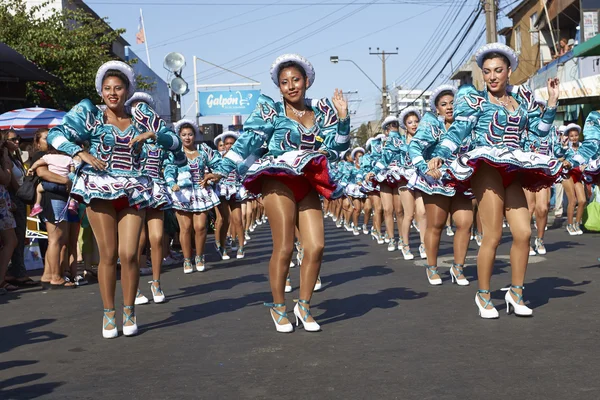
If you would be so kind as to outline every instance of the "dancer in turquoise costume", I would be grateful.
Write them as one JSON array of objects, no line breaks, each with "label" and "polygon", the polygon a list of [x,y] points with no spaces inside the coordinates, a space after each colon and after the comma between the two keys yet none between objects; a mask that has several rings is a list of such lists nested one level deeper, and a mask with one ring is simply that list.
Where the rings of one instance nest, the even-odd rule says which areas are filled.
[{"label": "dancer in turquoise costume", "polygon": [[[532,191],[524,188],[531,219],[535,214],[535,225],[537,233],[534,243],[534,247],[530,247],[530,256],[538,254],[543,255],[547,254],[544,242],[544,236],[547,225],[551,188],[547,187],[536,191]],[[556,128],[553,124],[547,136],[541,137],[538,135],[526,132],[522,139],[522,147],[524,151],[531,152],[557,158],[563,157],[568,147],[563,148]],[[537,99],[535,101],[541,109],[542,114],[547,106],[547,102],[543,100]]]},{"label": "dancer in turquoise costume", "polygon": [[266,143],[269,151],[256,162],[252,164],[245,177],[244,184],[252,193],[262,193],[264,206],[272,230],[273,252],[269,266],[269,272],[273,303],[266,303],[271,309],[270,314],[278,332],[292,332],[293,328],[287,317],[284,299],[284,289],[294,246],[295,228],[297,224],[302,240],[303,255],[299,299],[294,309],[297,325],[300,320],[307,331],[319,331],[320,327],[310,314],[310,302],[320,269],[324,245],[323,215],[319,195],[330,198],[339,190],[336,184],[330,180],[327,159],[335,160],[340,152],[348,149],[350,121],[347,109],[347,103],[340,90],[336,90],[331,103],[328,99],[310,100],[305,98],[306,90],[314,83],[315,73],[311,64],[299,55],[287,54],[277,58],[271,69],[272,80],[279,89],[283,98],[283,102],[276,102],[264,95],[259,98],[257,108],[244,123],[244,132],[225,156],[221,165],[213,174],[208,175],[205,180],[217,180],[228,175],[238,164],[242,164],[251,157]]},{"label": "dancer in turquoise costume", "polygon": [[416,133],[407,149],[413,165],[417,168],[417,173],[409,183],[409,187],[421,191],[425,205],[427,217],[427,226],[425,234],[425,242],[427,257],[427,277],[430,284],[435,285],[442,285],[442,280],[437,268],[438,255],[440,240],[449,214],[451,214],[457,228],[454,238],[454,262],[450,270],[451,280],[461,286],[469,285],[469,281],[464,277],[463,268],[468,248],[473,217],[472,202],[470,196],[457,192],[454,188],[444,185],[441,180],[441,172],[436,169],[430,170],[428,163],[433,157],[447,129],[453,122],[453,107],[456,90],[453,86],[443,85],[434,90],[430,98],[430,108],[436,112],[428,112],[423,116]]},{"label": "dancer in turquoise costume", "polygon": [[[394,116],[387,116],[382,124],[382,129],[386,135],[386,139],[379,157],[375,155],[374,159],[375,163],[370,172],[364,177],[366,182],[376,181],[380,188],[380,195],[383,211],[386,230],[384,240],[388,245],[388,251],[396,251],[396,245],[394,219],[394,212],[396,215],[396,220],[399,234],[398,243],[398,248],[402,250],[402,230],[403,210],[398,187],[399,184],[406,184],[406,180],[401,176],[401,155],[399,149],[404,143],[404,137],[399,133],[400,124],[398,118]],[[405,259],[413,259],[412,254],[403,252]]]},{"label": "dancer in turquoise costume", "polygon": [[[220,181],[217,185],[217,191],[221,202],[220,209],[220,213],[224,222],[220,228],[219,242],[224,247],[228,229],[231,235],[231,250],[237,251],[236,258],[241,259],[245,257],[244,248],[245,237],[242,219],[242,203],[248,199],[248,193],[242,184],[242,179],[236,168],[225,178]],[[238,138],[239,134],[231,131],[227,131],[217,136],[214,140],[215,144],[219,142],[224,142],[224,154],[230,149]]]},{"label": "dancer in turquoise costume", "polygon": [[[345,193],[349,198],[352,203],[351,217],[353,225],[352,233],[356,236],[360,235],[359,221],[359,217],[363,209],[365,200],[367,197],[365,193],[361,190],[360,181],[358,177],[360,161],[365,152],[364,148],[358,147],[351,151],[351,158],[354,163],[350,166],[348,175],[346,179],[347,184],[345,189]],[[365,222],[366,220],[366,213],[365,215]],[[363,226],[367,226],[364,223]]]},{"label": "dancer in turquoise costume", "polygon": [[518,67],[518,57],[511,48],[498,43],[484,45],[478,50],[475,57],[484,77],[485,89],[479,92],[472,86],[463,86],[457,94],[454,106],[454,121],[445,135],[438,153],[442,157],[433,159],[431,169],[438,168],[457,151],[466,137],[474,131],[473,149],[457,158],[444,168],[452,176],[448,183],[467,188],[471,187],[478,203],[484,234],[477,261],[479,289],[474,298],[481,318],[498,318],[499,314],[492,304],[490,296],[490,283],[496,252],[502,233],[503,215],[508,219],[513,239],[511,252],[512,284],[505,297],[508,309],[512,307],[517,315],[526,316],[532,315],[532,310],[523,303],[523,288],[529,253],[529,243],[531,235],[527,204],[523,188],[535,190],[552,185],[559,175],[562,166],[559,161],[548,156],[522,151],[520,147],[521,138],[525,131],[545,137],[550,130],[556,111],[558,95],[558,79],[548,79],[548,106],[543,115],[534,100],[532,92],[525,86],[514,87],[509,85],[510,74]]},{"label": "dancer in turquoise costume", "polygon": [[[565,136],[568,141],[564,157],[570,165],[567,165],[563,174],[562,184],[568,201],[567,208],[567,223],[566,230],[571,235],[582,235],[583,232],[581,228],[583,215],[587,201],[585,191],[583,173],[584,168],[577,167],[573,167],[573,164],[577,164],[576,160],[583,160],[586,165],[590,160],[585,156],[579,154],[582,147],[580,141],[581,127],[573,122],[566,126],[566,131]],[[577,213],[574,212],[577,205]]]},{"label": "dancer in turquoise costume", "polygon": [[180,228],[180,241],[184,256],[183,270],[185,274],[193,273],[194,269],[192,263],[192,245],[191,238],[193,229],[194,233],[196,254],[194,262],[197,271],[202,272],[206,270],[204,252],[207,233],[207,212],[219,204],[219,200],[214,190],[203,181],[206,167],[215,170],[221,161],[220,154],[203,143],[196,148],[195,140],[200,134],[198,127],[192,120],[183,119],[174,124],[174,129],[181,139],[187,160],[187,165],[179,166],[167,161],[164,173]]},{"label": "dancer in turquoise costume", "polygon": [[[352,159],[352,155],[350,149],[341,154],[341,160],[338,164],[338,176],[336,180],[343,192],[345,192],[350,180],[354,166]],[[342,199],[342,218],[337,220],[336,226],[339,228],[343,227],[347,231],[352,231],[352,222],[351,224],[353,205],[350,198],[346,195]]]},{"label": "dancer in turquoise costume", "polygon": [[[186,163],[185,155],[181,149],[181,141],[172,133],[177,145],[175,153],[166,150],[153,141],[147,141],[143,144],[141,160],[142,175],[151,178],[152,192],[151,199],[146,210],[145,223],[142,228],[139,243],[138,259],[141,259],[143,251],[146,247],[146,241],[149,240],[151,249],[152,279],[149,283],[154,303],[161,303],[165,301],[165,295],[160,285],[161,266],[163,258],[164,210],[171,209],[171,202],[164,178],[163,171],[165,162],[169,157],[173,157],[173,163],[177,158],[177,164],[182,165]],[[157,116],[147,119],[143,109],[148,109],[142,103],[150,107],[154,106],[154,101],[151,95],[143,92],[136,92],[125,104],[131,109],[131,113],[136,117],[136,122],[147,125],[149,131],[169,131],[164,121]],[[149,303],[138,287],[135,303],[137,305]]]},{"label": "dancer in turquoise costume", "polygon": [[[367,212],[373,210],[373,225],[370,232],[372,239],[377,241],[378,244],[384,244],[384,239],[381,233],[383,217],[383,210],[380,195],[380,184],[373,185],[373,182],[365,180],[366,175],[370,172],[379,158],[382,151],[383,143],[386,137],[383,133],[367,140],[366,147],[367,153],[361,158],[358,176],[358,180],[361,181],[361,185],[368,197],[365,203],[365,217],[367,217]],[[367,222],[369,219],[365,218]]]},{"label": "dancer in turquoise costume", "polygon": [[[400,185],[400,197],[404,214],[402,221],[402,229],[401,233],[403,240],[398,248],[401,249],[405,259],[412,259],[412,254],[410,251],[410,238],[409,236],[411,224],[415,223],[420,239],[419,254],[422,259],[426,258],[425,236],[426,224],[426,217],[425,206],[420,192],[409,188],[407,184],[415,179],[416,171],[408,154],[408,147],[416,133],[422,117],[418,109],[411,107],[407,107],[399,114],[400,127],[405,131],[404,142],[398,149],[400,158],[401,168],[401,174],[406,184]],[[408,253],[409,257],[405,257]]]},{"label": "dancer in turquoise costume", "polygon": [[584,138],[577,153],[570,156],[569,163],[583,170],[586,180],[599,184],[598,179],[600,175],[600,112],[594,111],[587,116],[584,126],[583,135]]},{"label": "dancer in turquoise costume", "polygon": [[[110,61],[101,66],[96,75],[96,89],[107,107],[101,109],[88,100],[84,100],[74,107],[63,119],[63,124],[51,129],[48,135],[48,142],[55,148],[72,156],[77,154],[85,164],[77,173],[71,194],[88,205],[87,215],[97,241],[100,254],[98,274],[101,295],[104,307],[103,335],[106,339],[118,336],[114,304],[117,256],[121,263],[121,280],[124,304],[123,315],[123,332],[127,337],[138,333],[134,304],[139,282],[138,240],[129,240],[140,236],[145,216],[145,208],[152,203],[152,183],[150,178],[142,174],[142,164],[144,155],[142,144],[148,140],[155,140],[160,147],[169,151],[175,151],[181,148],[181,143],[169,130],[161,129],[159,117],[146,104],[141,103],[132,110],[133,116],[126,112],[125,102],[135,93],[135,77],[132,68],[121,61]],[[90,152],[83,151],[80,145],[85,141],[90,142]]]}]

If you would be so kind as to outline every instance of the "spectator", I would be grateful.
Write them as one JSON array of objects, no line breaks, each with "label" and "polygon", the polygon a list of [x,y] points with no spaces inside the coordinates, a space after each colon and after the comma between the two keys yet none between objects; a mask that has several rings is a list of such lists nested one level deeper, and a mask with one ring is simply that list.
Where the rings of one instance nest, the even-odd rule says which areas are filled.
[{"label": "spectator", "polygon": [[17,238],[15,232],[16,223],[11,210],[12,206],[11,198],[7,189],[11,182],[13,165],[9,153],[8,147],[13,145],[7,142],[4,135],[0,135],[0,295],[6,294],[7,291],[12,291],[19,288],[5,281],[8,264],[17,244]]},{"label": "spectator", "polygon": [[562,38],[561,38],[558,45],[557,52],[554,57],[555,59],[558,58],[562,57],[564,55],[568,52],[568,39],[564,37]]},{"label": "spectator", "polygon": [[[65,266],[69,259],[68,255],[64,252],[61,264],[61,253],[67,245],[70,237],[69,228],[74,224],[78,225],[78,217],[74,216],[67,212],[63,212],[67,203],[69,195],[68,190],[62,193],[45,192],[42,198],[42,203],[44,210],[40,215],[42,220],[46,222],[46,230],[48,234],[48,246],[45,257],[44,272],[41,280],[43,286],[52,289],[72,288],[76,287],[75,283],[65,280],[63,276],[63,269],[61,265]],[[68,177],[64,177],[50,172],[46,165],[37,169],[36,173],[40,179],[58,184],[65,185],[70,188],[71,182]],[[48,151],[47,130],[37,131],[34,141],[34,146],[38,151],[32,158],[33,164]],[[74,233],[77,238],[77,232]]]},{"label": "spectator", "polygon": [[5,148],[7,148],[8,157],[12,163],[11,180],[7,188],[10,194],[12,204],[14,209],[13,216],[16,222],[16,226],[15,231],[17,239],[17,245],[12,254],[11,261],[6,274],[5,279],[10,284],[20,287],[27,287],[39,285],[28,276],[24,262],[25,244],[27,222],[26,205],[16,196],[16,192],[23,183],[23,179],[25,175],[25,168],[21,156],[19,146],[21,139],[14,130],[10,129],[0,132],[0,135],[5,142]]},{"label": "spectator", "polygon": [[574,46],[575,46],[575,40],[573,39],[569,39],[567,45],[567,52],[570,51],[572,51]]}]

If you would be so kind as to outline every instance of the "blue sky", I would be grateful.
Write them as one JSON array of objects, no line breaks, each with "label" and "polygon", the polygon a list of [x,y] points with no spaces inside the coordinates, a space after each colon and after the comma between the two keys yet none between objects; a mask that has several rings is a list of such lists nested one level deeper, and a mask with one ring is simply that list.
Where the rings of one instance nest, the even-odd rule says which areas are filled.
[{"label": "blue sky", "polygon": [[[359,91],[353,98],[363,100],[351,104],[357,110],[352,125],[374,118],[380,93],[351,63],[332,64],[328,59],[332,55],[354,60],[376,83],[381,84],[381,62],[378,57],[369,55],[369,47],[393,51],[398,47],[400,53],[389,58],[387,64],[388,87],[399,77],[409,85],[424,88],[433,78],[434,74],[417,85],[426,60],[414,60],[426,44],[436,43],[440,50],[449,45],[463,22],[476,4],[477,0],[380,0],[376,1],[354,0],[315,0],[309,1],[287,0],[86,0],[87,4],[103,17],[108,17],[111,26],[128,30],[124,35],[138,55],[145,55],[144,45],[135,45],[135,39],[139,18],[139,8],[143,9],[146,32],[153,69],[162,76],[167,77],[162,65],[165,54],[174,51],[182,53],[188,62],[183,75],[192,87],[193,81],[192,59],[194,55],[260,81],[261,92],[279,99],[279,92],[270,79],[269,68],[275,58],[282,53],[298,53],[308,58],[314,65],[317,79],[309,92],[309,97],[330,97],[336,87],[346,91]],[[198,63],[198,82],[203,83],[227,83],[240,82],[241,78],[225,73],[215,76],[215,68]],[[432,35],[440,24],[452,23],[445,35],[430,42]],[[229,124],[231,117],[214,119],[202,118],[201,123],[215,122]],[[191,91],[184,99],[184,111],[192,104],[194,95]],[[474,31],[479,31],[485,20],[481,15]],[[458,18],[448,22],[451,9],[458,13]],[[307,6],[306,2],[326,4]],[[505,0],[501,3],[511,4],[513,0]],[[441,84],[444,80],[443,75],[436,83]],[[459,10],[458,5],[464,1],[464,7]],[[477,39],[475,35],[467,41],[472,42]],[[193,117],[193,108],[187,116]],[[444,74],[451,72],[449,66]]]}]

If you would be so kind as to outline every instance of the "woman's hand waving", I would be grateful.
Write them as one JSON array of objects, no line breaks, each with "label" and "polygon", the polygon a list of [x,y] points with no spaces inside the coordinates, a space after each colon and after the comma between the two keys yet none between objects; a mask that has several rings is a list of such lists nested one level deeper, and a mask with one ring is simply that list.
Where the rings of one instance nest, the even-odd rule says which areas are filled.
[{"label": "woman's hand waving", "polygon": [[333,104],[336,109],[339,119],[345,119],[348,115],[348,104],[347,100],[343,97],[343,91],[339,89],[335,89],[332,99]]}]

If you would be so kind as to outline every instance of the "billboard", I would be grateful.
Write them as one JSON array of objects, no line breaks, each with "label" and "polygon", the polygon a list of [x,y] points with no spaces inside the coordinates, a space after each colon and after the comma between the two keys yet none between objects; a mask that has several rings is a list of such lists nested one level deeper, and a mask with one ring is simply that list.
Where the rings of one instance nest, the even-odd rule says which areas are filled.
[{"label": "billboard", "polygon": [[216,91],[198,92],[198,96],[200,115],[205,116],[230,115],[235,114],[250,114],[255,108],[260,94],[260,90],[234,90],[230,91]]}]

